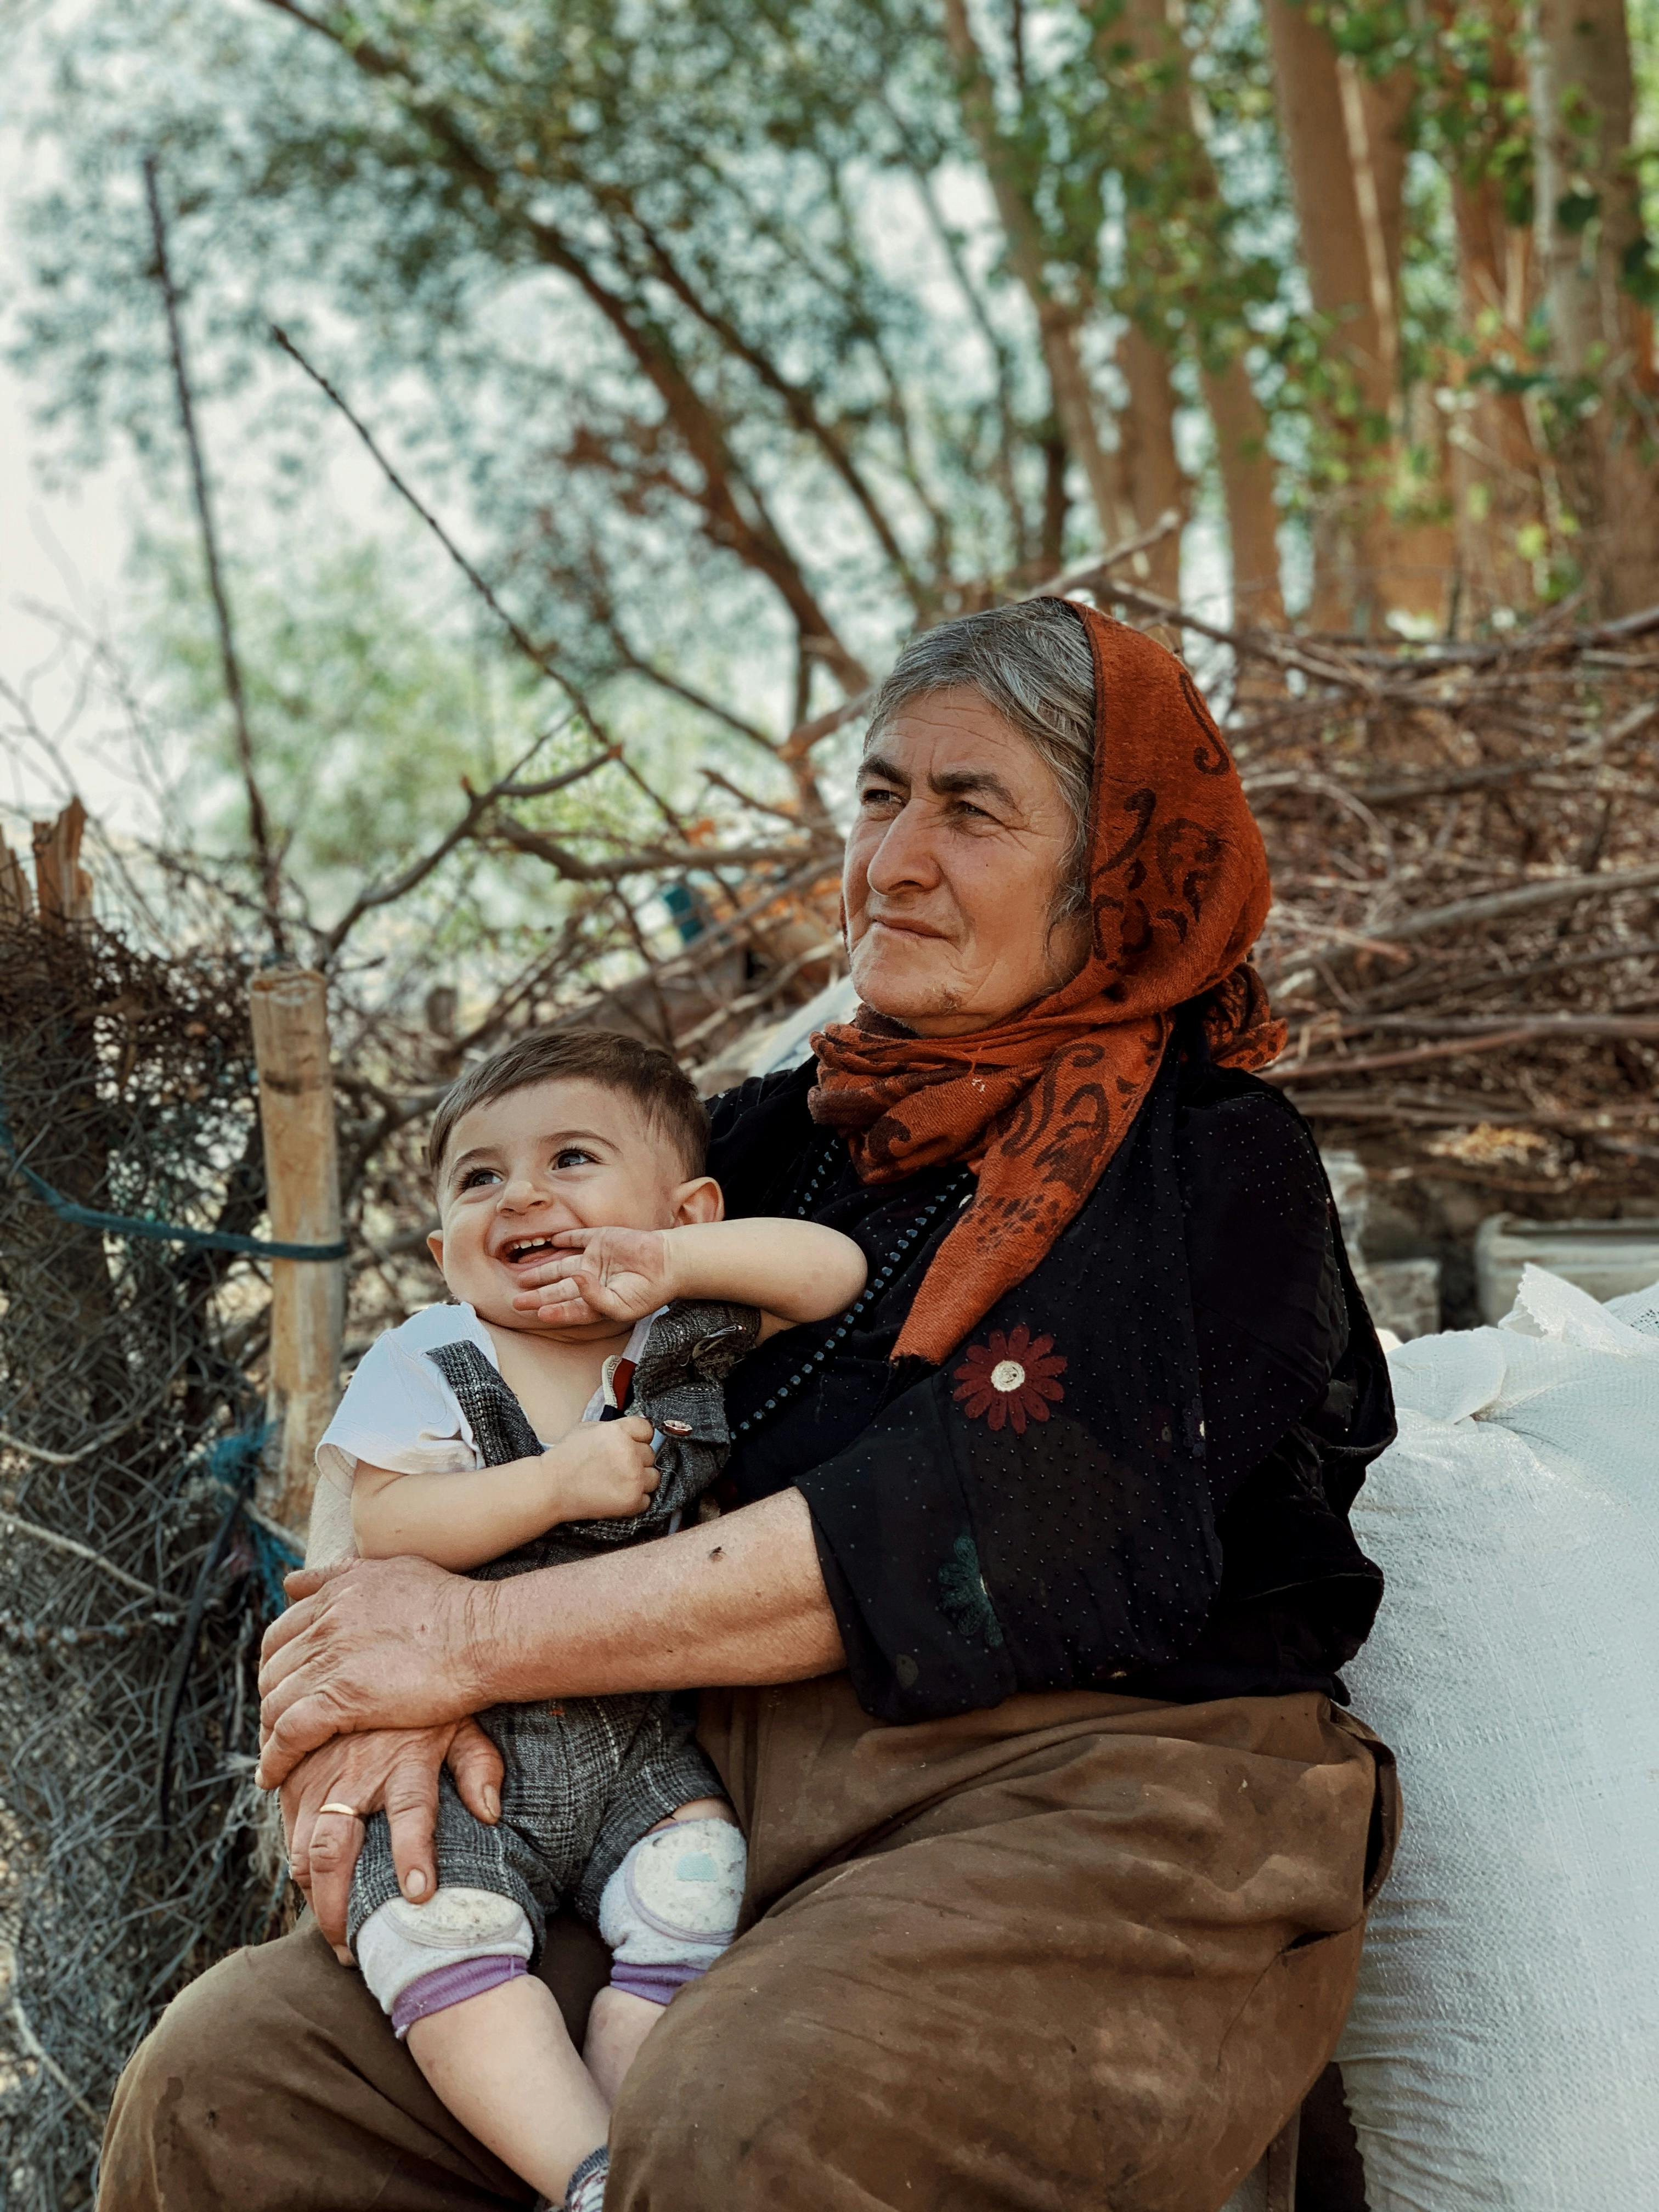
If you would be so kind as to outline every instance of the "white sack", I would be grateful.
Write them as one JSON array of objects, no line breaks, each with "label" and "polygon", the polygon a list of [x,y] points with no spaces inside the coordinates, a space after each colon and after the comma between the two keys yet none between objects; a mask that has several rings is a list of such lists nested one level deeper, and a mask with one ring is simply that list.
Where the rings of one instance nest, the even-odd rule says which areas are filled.
[{"label": "white sack", "polygon": [[1513,1312],[1501,1327],[1414,1340],[1390,1355],[1401,1435],[1371,1471],[1352,1516],[1361,1546],[1385,1568],[1389,1589],[1373,1639],[1347,1672],[1356,1709],[1397,1752],[1406,1800],[1403,1846],[1373,1913],[1357,2000],[1339,2054],[1364,2160],[1370,2212],[1636,2212],[1659,2204],[1659,1287],[1602,1306],[1560,1279],[1528,1267]]}]

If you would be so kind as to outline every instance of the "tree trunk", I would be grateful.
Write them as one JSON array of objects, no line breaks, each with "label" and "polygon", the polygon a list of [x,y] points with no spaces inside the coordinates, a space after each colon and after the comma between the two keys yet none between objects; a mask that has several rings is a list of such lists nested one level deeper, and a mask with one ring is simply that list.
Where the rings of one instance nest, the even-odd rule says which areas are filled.
[{"label": "tree trunk", "polygon": [[[1534,566],[1523,534],[1545,525],[1546,509],[1539,457],[1522,398],[1485,381],[1464,382],[1465,406],[1455,421],[1450,459],[1463,602],[1468,617],[1478,623],[1498,608],[1522,610],[1534,597]],[[1526,357],[1531,256],[1528,234],[1508,224],[1500,187],[1487,176],[1470,181],[1454,176],[1452,198],[1457,240],[1461,327],[1486,356],[1500,350],[1516,364]],[[1468,378],[1468,362],[1449,363],[1455,382]],[[1480,340],[1482,327],[1494,331],[1496,345]]]},{"label": "tree trunk", "polygon": [[[1190,486],[1177,456],[1173,429],[1177,403],[1170,359],[1136,324],[1130,323],[1120,343],[1118,358],[1128,390],[1128,407],[1119,421],[1124,471],[1137,531],[1152,528],[1171,510],[1179,515],[1183,528],[1190,508]],[[1135,569],[1152,590],[1167,598],[1179,600],[1182,529],[1177,527],[1135,558]]]},{"label": "tree trunk", "polygon": [[1634,101],[1629,39],[1622,0],[1531,0],[1529,82],[1535,162],[1535,249],[1555,367],[1565,380],[1594,379],[1600,404],[1567,427],[1558,442],[1564,490],[1578,521],[1585,569],[1600,610],[1614,614],[1659,600],[1659,481],[1655,467],[1656,417],[1652,313],[1629,288],[1629,279],[1647,273],[1646,246],[1632,142]]},{"label": "tree trunk", "polygon": [[1395,608],[1438,615],[1443,608],[1451,560],[1450,534],[1443,525],[1394,512],[1419,492],[1406,477],[1399,350],[1399,287],[1406,154],[1402,131],[1411,94],[1403,75],[1377,82],[1340,58],[1328,34],[1295,0],[1265,0],[1281,130],[1313,307],[1333,327],[1335,356],[1346,386],[1332,395],[1328,421],[1332,477],[1316,533],[1314,599],[1309,614],[1315,628],[1361,627]]},{"label": "tree trunk", "polygon": [[1277,536],[1279,512],[1273,498],[1276,467],[1267,444],[1267,419],[1243,362],[1236,356],[1217,369],[1203,369],[1203,392],[1214,428],[1231,541],[1234,621],[1250,626],[1279,626],[1285,622]]},{"label": "tree trunk", "polygon": [[[1235,605],[1242,619],[1273,623],[1284,619],[1279,578],[1273,464],[1266,447],[1267,420],[1241,359],[1208,359],[1198,298],[1202,279],[1182,287],[1192,336],[1200,357],[1202,388],[1215,432],[1231,551]],[[1219,180],[1197,112],[1185,46],[1167,0],[1125,0],[1121,12],[1102,29],[1096,42],[1102,75],[1110,82],[1127,53],[1135,72],[1137,97],[1150,103],[1152,142],[1146,152],[1170,174],[1201,225],[1205,209],[1222,210]],[[1138,520],[1144,527],[1172,504],[1187,518],[1191,489],[1176,461],[1171,436],[1175,398],[1167,362],[1145,332],[1136,332],[1136,347],[1124,349],[1123,365],[1133,399],[1139,380],[1146,395],[1136,407],[1135,448],[1159,455],[1157,469],[1139,464],[1148,489],[1143,495],[1134,456],[1127,463]],[[1132,264],[1155,271],[1163,258],[1156,219],[1142,213],[1132,220],[1127,244]],[[1178,568],[1179,545],[1170,540],[1170,572]],[[1152,493],[1152,475],[1161,476],[1162,489]]]},{"label": "tree trunk", "polygon": [[1018,151],[1004,138],[998,122],[991,80],[968,19],[964,0],[944,0],[947,43],[956,68],[963,120],[983,161],[1007,241],[1010,263],[1034,308],[1056,416],[1069,449],[1084,468],[1104,544],[1109,546],[1134,533],[1135,520],[1119,456],[1102,443],[1078,337],[1080,310],[1056,295],[1049,282],[1040,223],[1018,173]]}]

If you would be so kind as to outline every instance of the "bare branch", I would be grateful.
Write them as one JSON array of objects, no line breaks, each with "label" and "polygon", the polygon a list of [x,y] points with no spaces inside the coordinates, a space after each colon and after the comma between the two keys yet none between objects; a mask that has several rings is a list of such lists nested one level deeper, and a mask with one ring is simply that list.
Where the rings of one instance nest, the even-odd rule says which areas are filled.
[{"label": "bare branch", "polygon": [[481,793],[468,793],[468,805],[439,842],[388,883],[363,890],[321,940],[319,949],[325,966],[337,955],[352,929],[366,913],[399,900],[423,882],[452,851],[471,834],[488,811],[503,798],[520,799],[540,796],[570,787],[620,757],[620,747],[610,745],[562,775],[526,787],[514,781],[552,733],[544,733],[501,779]]},{"label": "bare branch", "polygon": [[1229,647],[1235,653],[1269,664],[1279,669],[1295,668],[1320,684],[1334,684],[1359,693],[1376,695],[1379,690],[1378,681],[1357,665],[1360,656],[1345,657],[1303,640],[1293,641],[1273,632],[1224,627],[1208,622],[1161,595],[1113,580],[1105,586],[1103,595],[1110,600]]},{"label": "bare branch", "polygon": [[[517,850],[547,862],[564,879],[577,883],[612,884],[635,875],[693,871],[711,872],[725,867],[793,866],[814,854],[811,843],[781,846],[748,845],[725,848],[685,845],[676,848],[641,846],[593,860],[586,860],[567,847],[508,816],[497,815],[489,825],[489,833]],[[836,848],[828,838],[815,841],[827,859]]]},{"label": "bare branch", "polygon": [[615,623],[606,624],[624,669],[653,684],[686,703],[720,721],[724,726],[776,758],[778,755],[778,744],[763,729],[682,680],[640,659],[629,647]]},{"label": "bare branch", "polygon": [[[1066,595],[1097,586],[1106,586],[1110,570],[1121,561],[1159,542],[1180,526],[1180,517],[1170,509],[1148,528],[1020,595],[1021,599]],[[781,757],[791,767],[805,759],[815,747],[869,708],[879,686],[872,685],[791,732],[781,748]],[[1172,602],[1156,601],[1159,609],[1168,608],[1172,620],[1190,622]],[[1130,594],[1151,599],[1152,594]]]},{"label": "bare branch", "polygon": [[165,1605],[170,1602],[165,1591],[135,1577],[89,1547],[0,1509],[0,1525],[43,1545],[78,1557],[98,1566],[108,1576],[145,1597],[155,1599]]},{"label": "bare branch", "polygon": [[750,811],[771,816],[794,826],[798,825],[800,817],[793,809],[764,800],[744,789],[732,779],[718,770],[704,768],[702,772],[707,783],[726,793]]},{"label": "bare branch", "polygon": [[343,416],[394,490],[410,506],[500,622],[520,652],[562,690],[596,737],[606,742],[604,726],[580,689],[558,667],[550,647],[538,647],[498,598],[491,586],[465,554],[436,516],[427,507],[380,448],[375,439],[330,380],[316,368],[278,325],[269,325],[271,337]]},{"label": "bare branch", "polygon": [[189,455],[208,580],[217,625],[223,678],[232,714],[238,760],[247,799],[250,832],[273,950],[279,963],[289,957],[281,913],[282,872],[257,775],[242,676],[234,641],[231,611],[220,562],[205,463],[197,425],[155,156],[148,155],[143,165],[155,258],[155,273],[164,303],[179,410]]},{"label": "bare branch", "polygon": [[1634,868],[1550,878],[1424,910],[1384,925],[1389,941],[1396,943],[1442,931],[1577,900],[1605,898],[1621,892],[1659,887],[1659,864]]},{"label": "bare branch", "polygon": [[20,2000],[13,1996],[9,2008],[10,2016],[20,2046],[29,2058],[42,2068],[57,2083],[92,2130],[94,2147],[102,2140],[105,2119],[86,2100],[73,2081],[39,2039]]},{"label": "bare branch", "polygon": [[[999,440],[994,476],[1012,525],[1016,560],[1024,562],[1030,532],[1014,473],[1014,453],[1020,437],[1013,400],[1013,366],[1010,349],[996,328],[969,268],[959,234],[951,228],[939,205],[933,178],[922,167],[911,162],[908,167],[933,231],[990,356],[995,379]],[[903,143],[906,135],[901,117],[890,106],[887,108]]]},{"label": "bare branch", "polygon": [[710,330],[732,355],[748,366],[761,383],[781,400],[792,422],[817,445],[854,497],[914,605],[921,605],[922,587],[889,521],[836,426],[823,420],[809,388],[783,374],[759,347],[744,336],[729,319],[704,301],[687,280],[664,243],[630,205],[627,214],[648,249],[659,277],[688,311]]},{"label": "bare branch", "polygon": [[[1115,565],[1159,544],[1182,527],[1182,519],[1177,509],[1166,509],[1150,526],[1032,588],[1024,597],[1065,597],[1104,582]],[[1171,619],[1185,621],[1186,617],[1177,615]]]},{"label": "bare branch", "polygon": [[1430,1061],[1499,1049],[1552,1036],[1659,1041],[1659,1018],[1588,1015],[1551,1015],[1476,1032],[1462,1032],[1441,1041],[1389,1053],[1336,1056],[1300,1064],[1283,1064],[1263,1072],[1268,1080],[1286,1086],[1413,1066]]}]

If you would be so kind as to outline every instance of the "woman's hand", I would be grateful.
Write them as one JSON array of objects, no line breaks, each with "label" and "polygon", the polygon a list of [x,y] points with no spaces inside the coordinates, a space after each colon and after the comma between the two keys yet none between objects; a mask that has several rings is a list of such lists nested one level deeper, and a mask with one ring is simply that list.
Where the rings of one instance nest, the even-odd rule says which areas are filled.
[{"label": "woman's hand", "polygon": [[490,1621],[496,1585],[455,1576],[416,1558],[402,1558],[300,1571],[286,1578],[287,1591],[296,1601],[265,1632],[259,1680],[263,1745],[258,1779],[266,1789],[280,1786],[301,1759],[335,1736],[379,1729],[423,1729],[453,1724],[499,1699],[487,1675],[495,1644]]},{"label": "woman's hand", "polygon": [[342,1963],[349,1963],[345,1926],[351,1880],[363,1838],[363,1815],[385,1811],[400,1887],[415,1902],[431,1896],[438,1880],[433,1848],[441,1768],[447,1762],[461,1799],[478,1820],[492,1825],[499,1816],[502,1762],[497,1748],[473,1720],[432,1728],[375,1731],[331,1741],[298,1762],[283,1785],[281,1802],[291,1871]]},{"label": "woman's hand", "polygon": [[676,1279],[674,1232],[616,1228],[562,1231],[552,1240],[561,1249],[558,1256],[526,1273],[521,1280],[529,1286],[515,1293],[512,1302],[515,1309],[534,1314],[544,1326],[574,1326],[599,1318],[637,1322],[679,1295]]}]

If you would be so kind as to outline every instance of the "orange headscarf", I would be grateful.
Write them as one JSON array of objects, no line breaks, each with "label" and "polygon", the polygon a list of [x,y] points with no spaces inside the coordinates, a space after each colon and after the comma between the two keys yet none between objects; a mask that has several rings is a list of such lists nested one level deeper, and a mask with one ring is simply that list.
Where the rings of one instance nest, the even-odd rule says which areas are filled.
[{"label": "orange headscarf", "polygon": [[957,1037],[920,1038],[869,1012],[813,1036],[819,1075],[809,1103],[816,1121],[847,1133],[856,1170],[866,1183],[900,1180],[933,1164],[959,1159],[977,1169],[978,1191],[943,1242],[919,1289],[893,1353],[940,1363],[1009,1289],[1032,1272],[1079,1210],[1123,1139],[1157,1075],[1180,1006],[1199,999],[1212,1056],[1223,1065],[1255,1069],[1275,1058],[1285,1039],[1248,956],[1267,912],[1271,892],[1263,846],[1230,755],[1188,673],[1163,646],[1092,610],[1069,602],[1085,623],[1094,663],[1096,732],[1089,871],[1091,951],[1073,981],[992,1028]]}]

